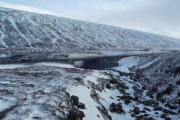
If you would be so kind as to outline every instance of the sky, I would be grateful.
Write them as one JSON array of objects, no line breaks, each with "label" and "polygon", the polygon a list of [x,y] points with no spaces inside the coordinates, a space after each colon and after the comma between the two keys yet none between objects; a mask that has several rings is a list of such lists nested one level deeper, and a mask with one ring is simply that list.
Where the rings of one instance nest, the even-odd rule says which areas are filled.
[{"label": "sky", "polygon": [[180,39],[180,0],[0,0],[0,7],[7,7],[25,10],[28,11],[41,13],[45,14],[49,14],[66,17],[93,22],[110,25],[137,30],[154,33],[174,37]]}]

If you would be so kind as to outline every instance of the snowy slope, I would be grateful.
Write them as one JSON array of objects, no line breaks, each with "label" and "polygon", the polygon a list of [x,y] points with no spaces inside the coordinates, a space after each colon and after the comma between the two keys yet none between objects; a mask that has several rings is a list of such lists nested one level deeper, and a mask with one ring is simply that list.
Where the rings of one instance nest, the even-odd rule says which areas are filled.
[{"label": "snowy slope", "polygon": [[0,8],[0,48],[24,48],[51,49],[56,49],[64,51],[71,51],[94,50],[114,49],[133,48],[139,49],[150,48],[180,48],[180,40],[163,36],[141,32],[133,30],[125,29],[119,27],[115,27],[106,25],[98,24],[87,22],[79,21],[65,18],[33,13],[17,10],[6,8]]}]

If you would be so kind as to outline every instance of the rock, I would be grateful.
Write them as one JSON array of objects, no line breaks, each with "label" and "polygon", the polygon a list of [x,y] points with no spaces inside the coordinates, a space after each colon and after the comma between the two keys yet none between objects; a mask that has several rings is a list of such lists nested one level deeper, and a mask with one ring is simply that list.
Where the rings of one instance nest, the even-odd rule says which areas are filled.
[{"label": "rock", "polygon": [[170,114],[175,115],[176,113],[172,111],[165,109],[162,110],[162,111],[167,114]]},{"label": "rock", "polygon": [[76,105],[77,106],[79,102],[79,98],[76,96],[72,95],[70,99],[72,105]]},{"label": "rock", "polygon": [[100,100],[99,99],[99,97],[95,90],[94,89],[90,91],[90,94],[91,98],[92,98],[96,101]]},{"label": "rock", "polygon": [[171,115],[177,114],[175,112],[165,109],[161,107],[156,107],[155,106],[154,111],[161,111],[167,114],[173,114]]},{"label": "rock", "polygon": [[70,110],[69,114],[67,118],[67,120],[78,120],[78,112],[74,110]]},{"label": "rock", "polygon": [[173,91],[174,86],[170,84],[169,85],[166,89],[159,93],[157,93],[156,99],[162,102],[166,102],[165,101],[163,98],[164,95],[170,95]]},{"label": "rock", "polygon": [[80,82],[81,80],[82,82],[82,78],[78,77],[77,78],[73,78],[76,80]]},{"label": "rock", "polygon": [[154,118],[150,117],[149,117],[145,120],[156,120]]},{"label": "rock", "polygon": [[85,104],[80,102],[78,104],[78,108],[81,109],[85,109]]},{"label": "rock", "polygon": [[148,114],[143,114],[145,115],[134,116],[137,118],[134,120],[147,120],[148,118]]},{"label": "rock", "polygon": [[119,102],[118,104],[112,103],[110,106],[110,110],[111,112],[115,112],[120,114],[125,113],[123,109],[121,104]]},{"label": "rock", "polygon": [[125,83],[120,82],[117,84],[117,88],[120,89],[129,89],[129,87],[124,84]]},{"label": "rock", "polygon": [[161,114],[161,118],[166,118],[166,114]]},{"label": "rock", "polygon": [[161,101],[163,104],[165,102],[165,98],[164,100],[163,95],[162,93],[157,93],[156,98],[156,100]]},{"label": "rock", "polygon": [[142,105],[143,104],[147,106],[151,106],[155,107],[160,104],[153,100],[145,100],[147,101],[142,101]]},{"label": "rock", "polygon": [[171,120],[171,118],[167,117],[166,116],[165,120]]},{"label": "rock", "polygon": [[177,95],[180,99],[180,92],[178,92]]},{"label": "rock", "polygon": [[70,93],[69,92],[65,92],[66,95],[69,99],[70,97]]},{"label": "rock", "polygon": [[1,91],[0,89],[0,94],[5,94],[3,95],[9,94],[13,94],[13,93],[6,89],[2,89]]},{"label": "rock", "polygon": [[78,83],[83,84],[84,84],[83,79],[79,77],[75,77],[77,78],[74,78]]},{"label": "rock", "polygon": [[155,93],[158,92],[158,88],[155,86],[153,86],[150,91],[151,93]]},{"label": "rock", "polygon": [[83,120],[81,119],[86,116],[85,115],[82,111],[79,111],[78,116],[80,120]]},{"label": "rock", "polygon": [[35,116],[31,119],[36,120],[44,120],[42,118],[38,116]]},{"label": "rock", "polygon": [[140,112],[139,108],[138,107],[134,107],[133,111],[135,114],[139,114]]},{"label": "rock", "polygon": [[180,80],[176,81],[176,84],[179,85],[180,85]]},{"label": "rock", "polygon": [[134,97],[134,101],[139,101],[139,99],[137,95],[133,95],[136,97]]},{"label": "rock", "polygon": [[161,107],[154,107],[154,109],[152,110],[157,111],[162,111],[164,109]]},{"label": "rock", "polygon": [[148,113],[144,110],[140,111],[143,113]]},{"label": "rock", "polygon": [[102,105],[101,106],[97,106],[97,110],[98,109],[105,120],[112,120],[112,118],[109,114],[107,109]]},{"label": "rock", "polygon": [[144,107],[144,110],[148,111],[152,111],[148,108]]},{"label": "rock", "polygon": [[171,120],[171,118],[167,117],[166,114],[162,114],[161,117],[162,118],[164,118],[166,120]]},{"label": "rock", "polygon": [[178,74],[180,74],[180,67],[178,67],[175,69],[174,76],[176,76]]},{"label": "rock", "polygon": [[116,84],[117,82],[118,81],[114,78],[111,78],[110,81],[111,84]]},{"label": "rock", "polygon": [[180,113],[180,108],[178,111],[179,115]]},{"label": "rock", "polygon": [[24,84],[25,87],[34,87],[34,85],[32,84]]},{"label": "rock", "polygon": [[116,112],[116,104],[114,103],[113,102],[110,106],[110,111],[112,112]]},{"label": "rock", "polygon": [[67,120],[82,120],[83,117],[85,117],[84,113],[82,111],[78,111],[73,109],[72,110],[71,109],[67,118]]},{"label": "rock", "polygon": [[0,111],[0,120],[1,120],[6,117],[6,115],[12,111],[17,107],[18,107],[18,105],[14,105],[2,111]]},{"label": "rock", "polygon": [[131,103],[132,100],[134,100],[134,98],[128,95],[124,95],[122,96],[117,96],[121,99],[124,100],[125,104],[127,104]]},{"label": "rock", "polygon": [[99,118],[101,117],[99,115],[95,115]]},{"label": "rock", "polygon": [[146,86],[145,85],[141,87],[143,88],[141,89],[146,90]]},{"label": "rock", "polygon": [[121,104],[119,102],[116,106],[116,112],[120,114],[123,113],[125,113],[123,109]]},{"label": "rock", "polygon": [[169,107],[171,109],[177,109],[177,106],[173,105],[174,104],[167,103],[165,106]]},{"label": "rock", "polygon": [[170,84],[163,92],[165,94],[166,94],[170,95],[173,90],[174,86]]},{"label": "rock", "polygon": [[160,114],[157,112],[155,112],[155,114]]},{"label": "rock", "polygon": [[109,83],[107,85],[106,83],[106,88],[109,89],[111,89],[111,87]]}]

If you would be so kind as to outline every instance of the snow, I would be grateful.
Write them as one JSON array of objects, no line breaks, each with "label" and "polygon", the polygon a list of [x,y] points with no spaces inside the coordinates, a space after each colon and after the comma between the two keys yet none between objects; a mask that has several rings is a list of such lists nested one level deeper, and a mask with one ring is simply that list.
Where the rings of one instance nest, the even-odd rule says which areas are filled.
[{"label": "snow", "polygon": [[5,54],[0,54],[0,58],[3,58],[8,56]]},{"label": "snow", "polygon": [[13,26],[18,32],[23,39],[25,39],[29,46],[31,46],[31,41],[24,35],[26,34],[21,33],[21,32],[17,27],[15,23],[15,22],[11,16],[9,19],[11,22],[11,23]]},{"label": "snow", "polygon": [[41,66],[39,65],[44,66],[51,66],[52,68],[52,66],[56,67],[65,68],[74,68],[74,66],[69,64],[60,63],[52,62],[39,62],[41,63],[27,64],[22,64],[24,63],[20,64],[0,64],[0,69],[12,69],[25,67],[36,66]]},{"label": "snow", "polygon": [[5,30],[4,29],[2,24],[0,24],[2,31],[1,29],[0,32],[0,40],[2,45],[6,48],[8,48],[8,47],[4,40],[5,36],[5,35],[2,30]]},{"label": "snow", "polygon": [[75,61],[74,64],[75,67],[82,67],[84,63],[83,61]]},{"label": "snow", "polygon": [[128,58],[124,58],[120,60],[119,60],[118,64],[119,62],[119,66],[115,67],[114,68],[114,69],[124,72],[129,73],[130,72],[129,69],[130,68],[134,66],[135,64],[136,66],[139,59],[138,57],[126,57]]},{"label": "snow", "polygon": [[71,95],[75,95],[79,97],[80,102],[83,102],[85,104],[86,108],[86,109],[82,111],[86,114],[84,115],[86,115],[84,119],[83,117],[83,120],[98,120],[97,114],[98,115],[101,117],[98,119],[102,120],[103,118],[101,115],[101,114],[96,107],[99,105],[90,97],[90,89],[89,89],[84,86],[77,86],[72,88],[69,90],[69,91]]},{"label": "snow", "polygon": [[146,64],[140,65],[139,69],[140,67],[142,69],[147,67],[151,65],[157,61],[158,61],[162,58],[158,57],[154,59],[145,63]]},{"label": "snow", "polygon": [[[77,52],[80,51],[93,50],[97,50],[101,51],[106,50],[107,55],[109,50],[120,50],[129,48],[130,49],[142,50],[151,49],[151,50],[161,48],[161,49],[166,48],[179,48],[180,44],[180,40],[163,36],[126,29],[118,27],[111,26],[81,21],[60,17],[47,15],[42,15],[34,13],[31,13],[23,11],[4,8],[0,8],[0,16],[4,16],[0,18],[2,21],[5,19],[12,22],[13,26],[10,26],[4,22],[4,27],[6,24],[7,28],[13,27],[12,31],[12,35],[6,37],[7,42],[3,39],[0,44],[2,45],[5,43],[12,43],[7,47],[15,46],[19,46],[18,40],[22,40],[21,43],[23,46],[31,49],[31,45],[35,44],[34,48],[42,49],[46,49],[47,47],[52,50],[53,50],[55,46],[59,49],[63,51],[73,51]],[[16,26],[15,22],[19,23],[28,32],[25,34],[21,33]],[[8,35],[8,30],[5,29],[5,31],[3,31],[4,35]],[[81,54],[75,54],[77,55],[72,55],[72,57],[81,56]],[[52,39],[51,35],[55,36]],[[27,41],[28,43],[30,46],[27,46]],[[4,14],[5,11],[8,14]],[[17,36],[13,36],[14,33]]]},{"label": "snow", "polygon": [[0,99],[0,112],[5,109],[9,108],[12,104],[11,102],[4,101]]},{"label": "snow", "polygon": [[[118,103],[117,96],[121,94],[119,92],[116,88],[116,90],[109,90],[108,89],[104,90],[104,91],[100,93],[101,92],[98,92],[101,97],[101,101],[104,106],[105,106],[108,111],[109,109],[109,107],[111,103]],[[113,113],[109,111],[107,112],[111,115],[112,119],[113,120],[134,120],[134,118],[132,118],[130,114],[127,114],[128,112],[131,108],[131,106],[125,105],[123,102],[122,106],[126,113],[125,114],[121,114]]]},{"label": "snow", "polygon": [[70,54],[69,54],[68,58],[73,58],[71,59],[75,58],[74,59],[78,58],[91,57],[95,57],[100,56],[100,55],[93,53],[72,53]]},{"label": "snow", "polygon": [[58,67],[65,68],[76,68],[72,65],[63,63],[51,62],[43,62],[35,64],[36,65],[50,66]]},{"label": "snow", "polygon": [[[88,87],[88,81],[95,83],[93,84],[98,84],[98,83],[97,79],[100,78],[107,78],[107,76],[106,76],[101,72],[97,70],[93,70],[93,71],[84,77],[83,80],[85,84],[85,86],[76,86],[72,88],[69,89],[69,91],[71,95],[75,95],[79,97],[80,101],[81,102],[82,102],[86,105],[86,109],[84,111],[85,115],[86,115],[84,119],[82,120],[103,120],[103,118],[101,114],[97,108],[95,108],[99,105],[91,98],[90,93],[91,89],[86,87],[87,85]],[[98,114],[100,118],[97,117]]]},{"label": "snow", "polygon": [[[117,98],[116,100],[118,94],[119,95],[120,94],[118,90],[117,89],[115,90],[111,90],[107,89],[101,92],[98,92],[101,97],[104,104],[102,104],[106,106],[105,107],[109,108],[109,106],[112,102],[117,103],[118,103]],[[111,97],[114,99],[109,98]]]},{"label": "snow", "polygon": [[22,64],[1,64],[0,67],[0,69],[12,69],[24,67],[28,67],[28,65]]}]

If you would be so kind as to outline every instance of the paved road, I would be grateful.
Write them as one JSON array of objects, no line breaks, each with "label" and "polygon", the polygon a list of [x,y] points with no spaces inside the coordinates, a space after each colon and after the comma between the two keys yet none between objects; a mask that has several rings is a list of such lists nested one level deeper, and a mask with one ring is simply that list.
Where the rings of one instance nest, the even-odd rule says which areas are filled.
[{"label": "paved road", "polygon": [[[24,63],[41,62],[61,62],[80,61],[94,60],[105,59],[110,59],[108,60],[115,59],[121,59],[126,57],[135,56],[149,56],[166,54],[175,53],[180,53],[180,51],[178,50],[170,50],[158,51],[136,50],[119,50],[117,51],[113,50],[109,51],[92,51],[81,53],[83,52],[63,52],[57,51],[53,52],[47,51],[48,52],[41,51],[37,52],[39,51],[28,51],[20,52],[14,51],[9,54],[9,56],[5,57],[0,57],[0,64],[17,63]],[[0,53],[3,54],[2,50]]]}]

